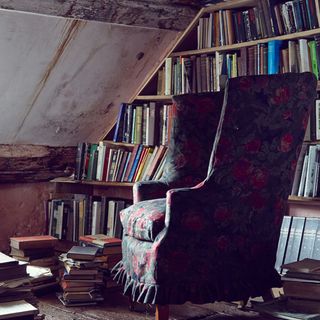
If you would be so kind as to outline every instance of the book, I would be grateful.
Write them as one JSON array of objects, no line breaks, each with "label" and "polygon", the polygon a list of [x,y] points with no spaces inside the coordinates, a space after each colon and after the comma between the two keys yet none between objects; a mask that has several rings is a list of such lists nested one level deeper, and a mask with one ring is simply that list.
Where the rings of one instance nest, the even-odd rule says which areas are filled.
[{"label": "book", "polygon": [[18,265],[19,261],[1,252],[0,253],[0,269],[4,267],[13,266]]},{"label": "book", "polygon": [[305,226],[302,238],[300,255],[299,256],[299,260],[302,260],[306,258],[311,258],[312,256],[313,249],[315,244],[316,236],[317,231],[320,226],[320,219],[315,217],[307,217],[306,219]]},{"label": "book", "polygon": [[58,241],[58,239],[52,236],[46,235],[41,235],[37,236],[16,237],[10,237],[10,246],[16,249],[24,250],[24,249],[45,248],[51,248],[55,246]]},{"label": "book", "polygon": [[82,236],[78,239],[84,242],[92,243],[93,244],[103,248],[117,246],[121,246],[121,239],[119,238],[111,237],[104,234],[98,234],[94,235],[88,235]]},{"label": "book", "polygon": [[122,142],[124,137],[123,136],[122,131],[123,133],[123,129],[125,118],[124,116],[126,111],[127,105],[126,103],[121,103],[119,109],[118,116],[115,128],[113,139],[114,142]]},{"label": "book", "polygon": [[282,222],[280,230],[280,233],[279,237],[277,250],[276,257],[275,269],[280,273],[281,273],[281,267],[284,262],[284,258],[286,253],[287,246],[289,234],[290,229],[292,221],[292,217],[290,216],[284,216]]},{"label": "book", "polygon": [[93,247],[73,246],[67,253],[66,257],[69,258],[76,260],[94,260],[98,252],[98,248]]},{"label": "book", "polygon": [[281,40],[272,40],[268,42],[268,74],[275,74],[279,73],[280,61],[280,49],[282,42]]},{"label": "book", "polygon": [[297,261],[300,252],[302,236],[304,228],[305,221],[305,217],[301,217],[295,216],[292,219],[291,227],[290,228],[288,240],[287,247],[284,259],[284,264],[287,264],[291,262]]},{"label": "book", "polygon": [[0,319],[19,319],[18,317],[26,316],[31,315],[35,316],[34,315],[38,314],[38,309],[29,303],[23,300],[20,300],[16,301],[4,302],[0,303]]}]

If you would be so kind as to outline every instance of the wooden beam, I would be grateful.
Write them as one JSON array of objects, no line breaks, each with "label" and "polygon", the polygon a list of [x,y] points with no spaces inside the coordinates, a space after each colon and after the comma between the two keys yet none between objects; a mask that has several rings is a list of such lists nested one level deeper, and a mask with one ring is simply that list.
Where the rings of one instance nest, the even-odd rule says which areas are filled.
[{"label": "wooden beam", "polygon": [[42,14],[89,20],[93,20],[119,24],[131,25],[173,30],[184,30],[192,20],[201,6],[201,1],[191,0],[139,0],[135,1],[129,0],[0,0],[0,8],[14,10],[30,12]]},{"label": "wooden beam", "polygon": [[48,181],[54,178],[62,176],[70,176],[72,173],[74,168],[76,153],[76,147],[54,147],[30,145],[0,145],[0,183],[15,182],[27,182]]}]

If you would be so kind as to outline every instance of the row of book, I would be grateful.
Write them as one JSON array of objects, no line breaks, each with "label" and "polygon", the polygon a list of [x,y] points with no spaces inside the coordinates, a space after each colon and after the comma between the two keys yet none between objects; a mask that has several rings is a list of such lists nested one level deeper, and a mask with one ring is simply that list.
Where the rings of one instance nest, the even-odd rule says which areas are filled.
[{"label": "row of book", "polygon": [[311,145],[305,144],[302,147],[298,161],[292,188],[291,195],[295,196],[308,197],[317,197],[319,193],[319,188],[320,156],[320,144]]},{"label": "row of book", "polygon": [[199,23],[197,29],[197,49],[201,49],[238,43],[264,38],[308,30],[318,28],[320,24],[320,8],[318,0],[298,0],[288,1],[281,3],[276,3],[272,0],[259,0],[257,6],[243,10],[229,9],[217,11],[199,19]]},{"label": "row of book", "polygon": [[95,196],[74,194],[73,199],[53,199],[49,201],[48,234],[62,240],[74,241],[74,242],[78,241],[80,237],[86,234],[99,234],[103,233],[111,237],[116,237],[121,238],[122,234],[122,226],[120,222],[119,212],[130,204],[123,200],[108,199],[106,196]]},{"label": "row of book", "polygon": [[[90,148],[87,143],[82,143],[78,144],[76,159],[76,166],[74,176],[75,180],[92,180],[114,182],[134,182],[144,180],[158,180],[162,175],[164,163],[166,158],[167,148],[165,145],[161,145],[153,147],[140,144],[124,147],[122,144],[118,145],[108,141],[100,141],[99,144],[90,144]],[[88,157],[87,149],[91,150]]]},{"label": "row of book", "polygon": [[167,145],[169,140],[174,105],[170,104],[159,104],[154,102],[150,102],[140,105],[121,103],[117,121],[115,128],[113,139],[114,142],[120,142],[136,144],[141,144],[150,146],[157,145]]},{"label": "row of book", "polygon": [[157,94],[178,94],[220,91],[226,78],[233,78],[239,76],[253,75],[272,74],[292,72],[313,72],[319,80],[320,60],[320,37],[315,35],[314,40],[300,39],[296,41],[286,41],[274,40],[248,47],[244,47],[236,52],[224,53],[216,52],[213,54],[202,54],[198,56],[194,55],[189,57],[170,57],[166,59],[163,67],[158,72],[158,83]]},{"label": "row of book", "polygon": [[281,265],[302,260],[306,258],[320,260],[320,218],[314,217],[286,216],[284,215],[280,231],[276,258],[275,269],[281,274],[286,271]]}]

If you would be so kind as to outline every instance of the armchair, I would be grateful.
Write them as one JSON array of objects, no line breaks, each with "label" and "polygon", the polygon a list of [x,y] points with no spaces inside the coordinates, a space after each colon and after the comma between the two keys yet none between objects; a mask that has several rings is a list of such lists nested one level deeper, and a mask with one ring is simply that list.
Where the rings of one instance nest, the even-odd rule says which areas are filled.
[{"label": "armchair", "polygon": [[[135,301],[160,305],[179,304],[189,301],[196,303],[241,300],[265,294],[270,288],[281,285],[280,278],[274,267],[277,244],[282,217],[286,211],[286,203],[290,190],[297,159],[304,135],[310,109],[316,97],[316,80],[312,73],[292,74],[241,77],[230,79],[226,87],[225,98],[209,166],[210,170],[205,180],[194,187],[170,189],[164,198],[138,202],[121,212],[121,219],[124,229],[122,247],[123,259],[115,268],[115,279],[124,285],[124,294],[129,295]],[[159,318],[164,311],[164,318],[168,318],[168,308],[162,307],[157,309]]]},{"label": "armchair", "polygon": [[133,197],[134,203],[145,200],[165,197],[166,192],[171,188],[190,187],[200,182],[207,176],[208,164],[210,153],[208,152],[212,147],[221,112],[223,100],[223,93],[217,91],[216,93],[192,94],[179,95],[173,97],[174,111],[172,120],[173,124],[169,143],[167,156],[162,177],[157,181],[142,181],[134,183],[133,192]]}]

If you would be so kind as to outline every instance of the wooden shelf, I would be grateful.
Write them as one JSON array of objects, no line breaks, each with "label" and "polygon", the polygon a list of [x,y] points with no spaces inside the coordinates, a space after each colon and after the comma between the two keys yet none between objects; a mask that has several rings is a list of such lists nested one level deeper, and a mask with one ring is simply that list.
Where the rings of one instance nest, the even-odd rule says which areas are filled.
[{"label": "wooden shelf", "polygon": [[320,198],[318,197],[308,197],[294,196],[290,195],[288,198],[288,202],[306,203],[315,202],[317,202],[319,206],[320,204]]},{"label": "wooden shelf", "polygon": [[172,95],[138,95],[135,100],[148,101],[153,101],[157,102],[160,101],[167,101],[171,102],[172,100]]},{"label": "wooden shelf", "polygon": [[219,52],[226,51],[239,50],[244,47],[253,46],[262,43],[266,43],[272,40],[290,40],[300,38],[309,37],[320,33],[320,28],[315,28],[317,29],[308,30],[300,32],[267,38],[245,42],[229,45],[220,46],[211,48],[207,48],[198,50],[191,50],[171,53],[171,57],[183,56],[198,55],[209,53],[213,53],[217,51]]},{"label": "wooden shelf", "polygon": [[123,182],[113,182],[91,181],[78,181],[71,178],[57,178],[50,181],[53,185],[54,190],[52,191],[55,193],[67,193],[97,195],[101,196],[102,195],[112,198],[124,199],[128,200],[132,200],[132,189],[133,183]]},{"label": "wooden shelf", "polygon": [[314,217],[319,217],[320,215],[320,199],[318,196],[317,198],[307,197],[289,196],[288,200],[289,212],[288,212],[290,216],[295,216]]}]

